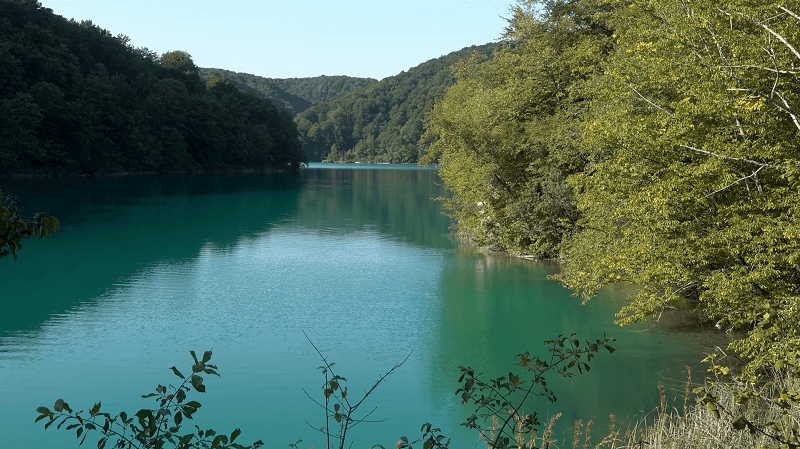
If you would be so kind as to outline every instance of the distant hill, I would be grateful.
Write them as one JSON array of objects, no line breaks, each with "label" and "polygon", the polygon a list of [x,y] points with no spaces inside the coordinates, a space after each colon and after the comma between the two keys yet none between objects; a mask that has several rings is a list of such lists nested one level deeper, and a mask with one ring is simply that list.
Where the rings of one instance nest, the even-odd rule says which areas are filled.
[{"label": "distant hill", "polygon": [[294,114],[300,113],[315,104],[328,101],[334,98],[376,82],[376,79],[344,76],[324,76],[301,78],[267,78],[255,75],[214,68],[200,68],[200,76],[207,81],[213,77],[222,78],[232,83],[241,89],[270,100],[278,106],[282,106]]},{"label": "distant hill", "polygon": [[492,43],[479,46],[472,46],[426,62],[399,74],[370,84],[304,110],[295,117],[295,122],[302,135],[306,153],[311,161],[329,160],[343,161],[415,163],[428,144],[420,141],[423,130],[424,113],[431,108],[435,101],[454,80],[451,71],[452,65],[476,53],[487,56],[500,49],[502,44]]}]

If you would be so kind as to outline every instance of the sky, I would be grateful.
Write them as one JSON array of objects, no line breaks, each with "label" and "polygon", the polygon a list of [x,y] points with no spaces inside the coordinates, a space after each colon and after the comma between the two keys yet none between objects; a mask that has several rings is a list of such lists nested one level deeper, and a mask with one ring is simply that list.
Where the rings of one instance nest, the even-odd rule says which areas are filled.
[{"label": "sky", "polygon": [[160,54],[180,49],[191,54],[196,65],[248,73],[270,78],[283,78],[343,75],[380,79],[394,75],[432,59],[466,47],[496,41],[502,34],[513,0],[470,2],[452,0],[352,1],[308,0],[241,0],[237,1],[181,0],[40,0],[43,6],[68,19],[88,20],[116,35],[127,35],[133,47],[146,47]]}]

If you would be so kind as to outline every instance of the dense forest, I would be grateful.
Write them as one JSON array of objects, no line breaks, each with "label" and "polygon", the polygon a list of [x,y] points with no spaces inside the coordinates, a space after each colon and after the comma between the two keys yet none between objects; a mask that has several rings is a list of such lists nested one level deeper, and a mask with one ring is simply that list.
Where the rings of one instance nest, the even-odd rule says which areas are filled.
[{"label": "dense forest", "polygon": [[[528,1],[518,3],[504,38],[509,44],[488,61],[469,59],[453,67],[458,79],[429,113],[425,138],[433,141],[423,160],[440,164],[440,174],[454,194],[447,204],[463,236],[490,247],[533,258],[557,258],[563,262],[555,278],[588,300],[609,284],[626,283],[640,287],[618,316],[620,325],[659,317],[666,309],[691,305],[702,320],[736,333],[728,350],[744,363],[740,378],[752,387],[761,374],[769,372],[800,374],[800,127],[800,4],[775,2],[632,0],[621,2],[590,0],[557,0],[537,9]],[[715,396],[702,398],[717,415]],[[751,425],[744,417],[735,423],[741,429]],[[730,372],[716,364],[720,376]],[[744,402],[755,391],[738,396]]]},{"label": "dense forest", "polygon": [[295,121],[303,137],[305,150],[310,160],[415,163],[429,143],[422,139],[424,114],[434,102],[454,80],[450,67],[458,61],[469,58],[488,58],[493,51],[500,48],[500,44],[487,44],[482,46],[469,47],[426,62],[399,74],[371,84],[310,108],[297,115]]},{"label": "dense forest", "polygon": [[361,88],[378,81],[371,78],[362,78],[346,76],[324,76],[301,78],[267,78],[255,75],[213,68],[200,68],[199,73],[202,79],[221,78],[231,82],[242,90],[255,93],[260,96],[270,100],[275,104],[284,108],[295,114],[299,113],[315,104],[328,101],[353,90]]},{"label": "dense forest", "polygon": [[291,114],[254,95],[243,92],[231,83],[215,78],[203,83],[189,53],[175,50],[159,56],[146,48],[133,48],[125,35],[116,36],[88,21],[67,20],[35,1],[1,0],[0,8],[0,173],[88,173],[189,171],[241,167],[297,168],[306,159]]}]

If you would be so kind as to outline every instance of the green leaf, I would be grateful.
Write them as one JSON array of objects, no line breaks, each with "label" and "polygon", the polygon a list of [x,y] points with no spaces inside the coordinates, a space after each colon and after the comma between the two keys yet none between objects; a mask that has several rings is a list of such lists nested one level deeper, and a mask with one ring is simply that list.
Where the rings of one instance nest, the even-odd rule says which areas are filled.
[{"label": "green leaf", "polygon": [[186,379],[185,378],[175,366],[173,366],[170,368],[174,373],[175,375],[182,379]]},{"label": "green leaf", "polygon": [[62,412],[63,410],[64,403],[63,399],[59,399],[55,402],[54,406],[54,410],[57,412]]},{"label": "green leaf", "polygon": [[206,390],[204,385],[203,384],[203,378],[200,376],[196,375],[192,375],[191,378],[191,383],[195,390],[202,393]]},{"label": "green leaf", "polygon": [[210,350],[204,352],[202,362],[205,363],[206,363],[211,359],[212,355],[212,351]]},{"label": "green leaf", "polygon": [[241,434],[241,430],[238,428],[236,428],[231,434],[230,438],[230,442],[233,443],[237,437]]}]

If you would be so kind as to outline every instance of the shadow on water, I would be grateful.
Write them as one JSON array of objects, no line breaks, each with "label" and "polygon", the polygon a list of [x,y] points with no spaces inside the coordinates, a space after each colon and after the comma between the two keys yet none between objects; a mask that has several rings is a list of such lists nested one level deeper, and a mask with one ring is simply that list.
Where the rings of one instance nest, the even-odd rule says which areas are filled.
[{"label": "shadow on water", "polygon": [[0,317],[0,329],[5,333],[34,329],[51,315],[61,313],[88,299],[97,297],[142,269],[158,263],[167,263],[196,257],[201,248],[228,251],[243,239],[268,231],[276,223],[296,215],[302,182],[300,175],[278,173],[266,175],[204,175],[136,176],[94,179],[70,178],[35,180],[3,180],[5,186],[21,199],[23,213],[44,210],[60,219],[61,228],[53,238],[25,243],[17,261],[4,259],[0,287],[12,300]]},{"label": "shadow on water", "polygon": [[454,244],[447,236],[449,219],[430,206],[431,199],[445,194],[435,171],[398,169],[367,170],[311,168],[298,173],[143,176],[99,178],[5,179],[2,184],[21,199],[23,213],[46,211],[60,220],[62,229],[51,239],[25,242],[18,261],[4,260],[0,286],[13,299],[0,317],[0,336],[35,329],[51,315],[62,313],[89,299],[100,297],[143,269],[159,264],[169,264],[196,258],[201,251],[230,252],[242,243],[269,232],[277,224],[288,221],[317,233],[345,233],[367,229],[412,245],[439,248],[452,248]]}]

